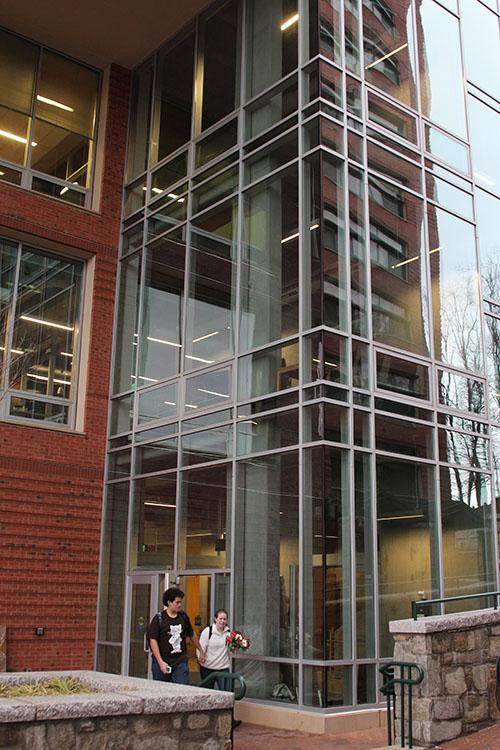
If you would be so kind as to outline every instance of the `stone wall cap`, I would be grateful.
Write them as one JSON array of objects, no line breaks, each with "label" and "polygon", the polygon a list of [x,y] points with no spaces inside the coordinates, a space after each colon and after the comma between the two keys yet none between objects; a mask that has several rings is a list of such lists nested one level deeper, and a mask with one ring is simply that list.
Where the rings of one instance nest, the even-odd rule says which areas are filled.
[{"label": "stone wall cap", "polygon": [[45,672],[0,673],[0,684],[17,685],[34,682],[46,681],[55,677],[63,678],[69,676],[80,679],[85,685],[100,692],[84,694],[37,696],[25,696],[13,699],[0,699],[0,723],[33,720],[51,720],[115,715],[170,713],[179,713],[212,710],[226,710],[232,708],[234,701],[233,693],[190,686],[159,682],[138,678],[88,671],[53,671]]},{"label": "stone wall cap", "polygon": [[496,610],[492,608],[452,614],[426,617],[422,617],[416,620],[412,619],[393,621],[389,623],[389,629],[392,634],[430,634],[440,632],[459,630],[495,624],[500,624],[500,610]]}]

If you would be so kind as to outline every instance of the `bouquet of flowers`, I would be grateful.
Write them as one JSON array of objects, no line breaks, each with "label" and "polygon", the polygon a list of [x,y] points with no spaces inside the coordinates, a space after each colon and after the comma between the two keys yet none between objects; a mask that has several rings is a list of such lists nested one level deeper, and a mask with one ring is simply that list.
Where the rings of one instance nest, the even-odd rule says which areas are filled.
[{"label": "bouquet of flowers", "polygon": [[244,636],[240,631],[236,630],[228,633],[226,637],[226,643],[228,648],[230,652],[234,653],[238,651],[243,651],[247,650],[250,646],[250,640],[248,636]]}]

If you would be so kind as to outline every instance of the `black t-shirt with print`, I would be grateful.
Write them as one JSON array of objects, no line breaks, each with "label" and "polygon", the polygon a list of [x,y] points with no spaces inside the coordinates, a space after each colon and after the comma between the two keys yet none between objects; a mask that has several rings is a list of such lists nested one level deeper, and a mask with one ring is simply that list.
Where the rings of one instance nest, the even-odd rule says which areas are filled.
[{"label": "black t-shirt with print", "polygon": [[180,612],[173,618],[168,615],[165,609],[161,616],[161,625],[159,621],[159,614],[155,615],[148,627],[147,635],[149,639],[153,639],[157,641],[162,659],[172,667],[184,660],[187,660],[186,645],[186,638],[193,636],[193,629],[188,616],[185,612]]}]

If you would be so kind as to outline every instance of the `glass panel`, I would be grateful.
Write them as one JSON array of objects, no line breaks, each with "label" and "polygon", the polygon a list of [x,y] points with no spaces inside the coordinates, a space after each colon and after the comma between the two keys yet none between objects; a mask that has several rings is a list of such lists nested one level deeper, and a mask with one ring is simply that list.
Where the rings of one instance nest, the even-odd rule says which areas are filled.
[{"label": "glass panel", "polygon": [[489,441],[483,437],[447,430],[440,429],[438,432],[439,456],[440,461],[454,464],[487,469],[489,466]]},{"label": "glass panel", "polygon": [[125,563],[127,547],[128,506],[129,498],[129,482],[107,486],[103,522],[103,540],[100,561],[101,559],[99,606],[99,615],[97,636],[99,640],[122,642],[124,594],[125,574]]},{"label": "glass panel", "polygon": [[480,306],[477,263],[474,230],[472,225],[437,208],[428,207],[429,250],[431,274],[435,352],[437,358],[448,364],[479,372],[483,369],[480,326]]},{"label": "glass panel", "polygon": [[299,17],[296,0],[280,0],[274,3],[267,0],[252,0],[248,4],[247,29],[247,45],[248,97],[252,98],[261,91],[279,80],[297,67],[298,53],[298,37]]},{"label": "glass panel", "polygon": [[[8,108],[27,114],[31,112],[33,96],[33,91],[39,54],[39,47],[19,37],[4,30],[0,30],[0,104]],[[2,130],[5,123],[2,119]]]},{"label": "glass panel", "polygon": [[346,408],[332,404],[328,404],[319,403],[305,408],[303,413],[304,417],[303,428],[303,441],[308,442],[322,440],[339,443],[345,443],[349,441],[349,428],[348,424],[349,412]]},{"label": "glass panel", "polygon": [[179,410],[178,405],[178,384],[174,383],[168,385],[143,392],[138,394],[138,409],[137,420],[139,425],[152,421],[162,419],[167,419],[176,416]]},{"label": "glass panel", "polygon": [[374,704],[378,702],[377,679],[377,666],[374,664],[359,664],[357,668],[358,675],[357,678],[357,704]]},{"label": "glass panel", "polygon": [[[499,99],[500,95],[499,77],[495,74],[500,68],[500,41],[498,21],[498,17],[494,15],[476,0],[467,0],[461,2],[462,33],[463,37],[465,62],[467,78],[491,95]],[[487,50],[487,58],[485,58],[485,50]]]},{"label": "glass panel", "polygon": [[304,238],[304,248],[307,267],[304,282],[306,327],[312,327],[322,324],[344,330],[347,324],[346,293],[346,264],[344,198],[344,163],[336,158],[315,155],[305,161],[305,224],[309,229]]},{"label": "glass panel", "polygon": [[121,674],[122,646],[114,646],[107,644],[97,644],[96,663],[96,670],[102,672],[120,675]]},{"label": "glass panel", "polygon": [[237,201],[231,201],[204,214],[193,221],[191,234],[189,292],[187,311],[185,368],[189,370],[227,358],[233,354],[234,317],[236,302],[236,249]]},{"label": "glass panel", "polygon": [[[0,373],[5,376],[4,363],[7,341],[7,327],[11,313],[11,308],[18,250],[18,243],[12,243],[7,240],[0,239]],[[20,359],[25,356],[24,349],[17,352],[11,353],[12,366],[16,372],[22,363]],[[9,382],[3,383],[3,377],[0,376],[0,388],[9,386]]]},{"label": "glass panel", "polygon": [[176,507],[176,475],[157,476],[138,480],[133,483],[133,491],[134,495],[133,504],[134,511],[131,538],[129,567],[134,568],[168,569],[173,566],[174,556],[175,523]]},{"label": "glass panel", "polygon": [[276,662],[268,663],[264,661],[248,659],[236,659],[233,666],[245,679],[247,686],[247,697],[269,701],[275,701],[279,704],[296,704],[298,700],[298,666],[291,663],[282,663]]},{"label": "glass panel", "polygon": [[[167,163],[152,173],[152,192],[158,195],[164,192],[173,184],[185,178],[187,174],[187,152],[184,152]],[[187,189],[183,185],[181,188],[177,188],[177,192]],[[175,197],[175,195],[167,197]]]},{"label": "glass panel", "polygon": [[368,140],[367,148],[368,168],[383,174],[392,180],[399,183],[403,186],[420,193],[422,192],[422,175],[421,170],[417,165],[402,159],[391,151],[374,144]]},{"label": "glass panel", "polygon": [[[489,316],[485,316],[486,366],[489,385],[489,410],[490,418],[496,422],[500,422],[500,320]],[[500,485],[498,491],[500,495]],[[500,468],[500,461],[498,465]]]},{"label": "glass panel", "polygon": [[349,164],[349,236],[351,279],[351,303],[352,333],[366,336],[368,332],[367,309],[367,267],[365,242],[366,234],[364,213],[365,207],[364,173]]},{"label": "glass panel", "polygon": [[471,143],[474,168],[474,176],[479,185],[500,195],[500,152],[497,146],[496,134],[500,125],[500,114],[472,96],[468,96],[468,101]]},{"label": "glass panel", "polygon": [[295,130],[279,140],[260,150],[254,155],[250,156],[245,162],[245,168],[246,182],[249,183],[254,181],[277,169],[297,157],[298,151],[298,132],[296,128]]},{"label": "glass panel", "polygon": [[97,72],[50,51],[44,49],[42,59],[36,105],[36,114],[38,118],[73,133],[77,133],[91,139],[94,133],[96,109],[96,103],[99,77]]},{"label": "glass panel", "polygon": [[408,360],[403,360],[378,352],[377,355],[377,387],[386,390],[417,398],[429,399],[429,372],[427,367]]},{"label": "glass panel", "polygon": [[122,237],[121,254],[125,255],[133,251],[141,248],[143,241],[144,222],[140,220],[140,222],[124,233]]},{"label": "glass panel", "polygon": [[[146,178],[144,177],[131,185],[131,186],[125,189],[124,200],[124,215],[126,216],[136,211],[145,205],[147,188],[146,185]],[[138,217],[134,217],[133,221],[136,221]]]},{"label": "glass panel", "polygon": [[470,172],[469,166],[468,149],[466,145],[462,144],[435,128],[425,124],[425,149],[434,156],[452,166],[456,169],[466,174]]},{"label": "glass panel", "polygon": [[[182,191],[187,190],[187,185],[181,185],[173,191],[168,192],[166,202],[162,204],[161,200],[150,207],[155,209],[161,204],[161,208],[150,215],[147,224],[147,239],[149,240],[160,235],[186,220],[187,216],[187,195],[181,195]],[[185,235],[178,233],[176,236],[180,237]],[[153,186],[152,191],[156,190]],[[160,192],[164,191],[157,188]]]},{"label": "glass panel", "polygon": [[209,430],[193,433],[183,436],[182,441],[182,465],[187,466],[229,458],[232,456],[232,426],[225,426]]},{"label": "glass panel", "polygon": [[353,438],[354,444],[364,447],[370,447],[370,432],[371,434],[369,414],[363,411],[355,410],[353,412]]},{"label": "glass panel", "polygon": [[111,401],[110,420],[110,435],[128,432],[132,429],[133,419],[132,403],[133,399],[133,395],[131,394]]},{"label": "glass panel", "polygon": [[57,424],[68,424],[69,420],[69,410],[68,406],[61,404],[43,402],[38,400],[22,398],[12,395],[10,399],[10,406],[9,415],[17,418],[37,420]]},{"label": "glass panel", "polygon": [[[346,99],[347,111],[356,116],[362,117],[362,102],[361,83],[357,80],[348,76],[346,78]],[[359,128],[359,122],[350,120],[351,126]],[[347,36],[347,28],[346,30],[346,38]]]},{"label": "glass panel", "polygon": [[240,359],[238,373],[238,397],[240,401],[297,386],[299,382],[299,346],[297,341],[285,345],[264,350]]},{"label": "glass panel", "polygon": [[352,355],[352,367],[353,387],[358,388],[370,388],[370,354],[368,345],[354,339],[351,341]]},{"label": "glass panel", "polygon": [[145,650],[144,646],[145,628],[150,619],[151,584],[147,583],[133,583],[131,590],[130,639],[129,652],[129,675],[145,679],[148,675],[148,654]]},{"label": "glass panel", "polygon": [[[468,595],[474,593],[482,593],[496,588],[493,542],[493,524],[490,481],[490,476],[460,470],[442,468],[440,472],[443,549],[443,562],[444,596]],[[468,608],[475,609],[479,606],[477,601],[472,600],[468,602],[460,602],[460,610]]]},{"label": "glass panel", "polygon": [[113,376],[115,393],[127,390],[135,385],[136,375],[136,352],[137,342],[140,278],[140,255],[134,255],[121,262],[119,270],[119,286],[115,328],[115,339],[114,372]]},{"label": "glass panel", "polygon": [[319,708],[325,708],[337,706],[352,706],[352,666],[336,666],[318,667],[304,666],[303,678],[304,682],[304,705]]},{"label": "glass panel", "polygon": [[225,367],[227,368],[206,372],[198,376],[187,379],[185,385],[186,390],[185,401],[185,406],[186,414],[195,409],[203,409],[221,404],[227,404],[231,402],[232,398],[232,372],[231,367]]},{"label": "glass panel", "polygon": [[477,229],[479,240],[481,265],[482,291],[483,295],[489,298],[500,301],[500,201],[482,190],[476,190]]},{"label": "glass panel", "polygon": [[415,74],[412,3],[408,0],[401,2],[389,0],[383,4],[372,0],[363,3],[363,23],[365,66],[365,79],[370,83],[411,107],[416,108],[416,91]]},{"label": "glass panel", "polygon": [[340,6],[339,0],[333,0],[327,3],[317,2],[317,0],[309,0],[309,42],[308,57],[313,57],[319,53],[330,59],[340,64],[341,60],[341,29]]},{"label": "glass panel", "polygon": [[189,419],[182,420],[182,432],[186,432],[200,428],[229,421],[232,419],[232,409],[225,409],[223,410],[206,414]]},{"label": "glass panel", "polygon": [[342,87],[342,74],[340,70],[321,60],[311,65],[307,70],[308,74],[305,80],[305,104],[320,97],[332,104],[342,108],[343,104]]},{"label": "glass panel", "polygon": [[13,350],[23,350],[24,354],[16,375],[16,381],[9,384],[12,388],[69,399],[73,395],[74,379],[73,358],[77,355],[81,290],[83,279],[83,263],[47,255],[25,247],[22,251],[13,338]]},{"label": "glass panel", "polygon": [[422,251],[424,246],[423,227],[423,202],[410,194],[377,178],[369,177],[370,243],[372,278],[372,299],[373,335],[375,339],[392,346],[427,355],[429,354],[428,301],[425,261]]},{"label": "glass panel", "polygon": [[150,142],[151,108],[151,102],[153,75],[153,64],[151,59],[133,72],[130,111],[130,119],[128,143],[128,154],[127,181],[133,179],[136,175],[141,173],[147,168]]},{"label": "glass panel", "polygon": [[48,180],[44,180],[38,177],[34,176],[32,180],[31,189],[37,192],[72,203],[76,205],[84,206],[86,197],[85,193],[62,185],[59,183],[55,183]]},{"label": "glass panel", "polygon": [[351,657],[351,556],[349,494],[349,452],[334,448],[315,447],[304,451],[304,563],[303,588],[304,610],[304,657],[308,659],[339,659]]},{"label": "glass panel", "polygon": [[28,135],[30,124],[30,118],[23,114],[4,108],[0,106],[0,159],[23,165],[25,164],[27,151]]},{"label": "glass panel", "polygon": [[155,106],[155,115],[159,118],[157,155],[155,161],[159,161],[189,140],[191,132],[191,122],[193,91],[194,63],[194,33],[189,33],[186,37],[160,55],[157,74],[160,80],[159,91]]},{"label": "glass panel", "polygon": [[255,103],[248,108],[247,121],[247,138],[253,138],[296,111],[298,104],[298,93],[296,76],[292,81],[288,82],[286,86],[280,86],[261,98]]},{"label": "glass panel", "polygon": [[298,182],[297,168],[293,167],[245,194],[245,207],[244,238],[241,279],[241,294],[240,349],[244,351],[294,333],[298,330]]},{"label": "glass panel", "polygon": [[238,49],[238,3],[234,0],[225,4],[215,13],[202,20],[200,31],[203,41],[203,81],[201,130],[205,130],[235,109],[237,95],[236,90],[238,63],[237,55]]},{"label": "glass panel", "polygon": [[239,462],[237,474],[235,564],[235,625],[251,637],[253,655],[296,658],[298,650],[299,514],[298,453],[294,452]]},{"label": "glass panel", "polygon": [[[86,137],[69,131],[37,119],[34,126],[32,137],[37,142],[37,147],[32,149],[31,162],[32,168],[63,180],[86,187],[89,181],[90,142]],[[67,186],[58,186],[60,196],[68,200],[66,193],[70,190]]]},{"label": "glass panel", "polygon": [[303,380],[305,383],[320,379],[343,383],[347,383],[347,340],[340,336],[323,332],[318,332],[305,338],[305,364]]},{"label": "glass panel", "polygon": [[[423,114],[446,129],[465,138],[466,134],[463,75],[460,45],[458,20],[432,0],[422,0],[417,6],[417,28],[421,38],[419,44],[419,57],[421,92],[421,102]],[[446,39],[446,55],[442,55],[443,47],[443,39]]]},{"label": "glass panel", "polygon": [[457,373],[447,371],[439,370],[438,375],[439,403],[454,409],[476,413],[485,413],[485,404],[484,385],[482,382],[471,379]]},{"label": "glass panel", "polygon": [[354,485],[355,516],[354,521],[355,533],[356,575],[356,658],[375,657],[375,626],[374,621],[375,615],[374,584],[375,572],[373,542],[373,506],[371,486],[371,459],[369,455],[362,453],[354,453]]},{"label": "glass panel", "polygon": [[359,28],[361,9],[360,4],[357,0],[349,1],[344,3],[344,32],[345,60],[346,68],[357,75],[361,75],[361,46]]},{"label": "glass panel", "polygon": [[433,431],[432,427],[416,423],[394,419],[377,415],[375,419],[375,434],[377,450],[381,450],[429,459],[433,459]]},{"label": "glass panel", "polygon": [[387,627],[390,621],[408,618],[411,614],[411,601],[437,597],[437,550],[434,484],[434,467],[387,458],[377,457],[377,484],[378,560],[381,656],[391,656],[393,652],[393,639]]},{"label": "glass panel", "polygon": [[369,92],[368,95],[368,107],[369,119],[403,138],[409,140],[413,143],[418,143],[417,136],[417,123],[416,119],[400,109]]},{"label": "glass panel", "polygon": [[193,213],[199,212],[222,199],[229,196],[237,190],[239,179],[238,168],[234,167],[221,173],[194,191],[192,195],[193,204],[192,209]]},{"label": "glass panel", "polygon": [[298,410],[288,410],[277,414],[273,414],[259,418],[245,419],[239,420],[237,424],[237,454],[242,455],[292,446],[299,442],[298,431]]},{"label": "glass panel", "polygon": [[208,468],[184,471],[182,475],[182,500],[180,520],[179,555],[179,564],[181,568],[190,569],[225,568],[230,558],[231,468],[230,464]]},{"label": "glass panel", "polygon": [[138,474],[144,474],[175,469],[177,466],[177,438],[171,438],[141,447],[136,447],[136,461],[135,472]]},{"label": "glass panel", "polygon": [[134,439],[136,443],[142,443],[160,439],[175,434],[178,430],[178,423],[172,423],[170,424],[161,426],[136,432],[134,435]]},{"label": "glass panel", "polygon": [[449,183],[426,172],[426,190],[427,198],[459,214],[472,221],[474,217],[473,212],[472,195],[456,188]]},{"label": "glass panel", "polygon": [[146,264],[142,316],[139,339],[140,349],[140,356],[138,385],[149,384],[177,374],[180,366],[182,313],[184,285],[185,248],[182,231],[176,232],[154,241],[146,251]]},{"label": "glass panel", "polygon": [[11,184],[20,185],[22,178],[22,173],[10,168],[4,165],[0,165],[0,180],[11,183]]},{"label": "glass panel", "polygon": [[196,147],[196,167],[200,167],[218,156],[236,144],[237,140],[238,120],[236,119],[217,130],[198,143]]},{"label": "glass panel", "polygon": [[107,476],[108,480],[126,479],[130,476],[131,470],[131,449],[121,451],[117,451],[108,455],[108,465]]}]

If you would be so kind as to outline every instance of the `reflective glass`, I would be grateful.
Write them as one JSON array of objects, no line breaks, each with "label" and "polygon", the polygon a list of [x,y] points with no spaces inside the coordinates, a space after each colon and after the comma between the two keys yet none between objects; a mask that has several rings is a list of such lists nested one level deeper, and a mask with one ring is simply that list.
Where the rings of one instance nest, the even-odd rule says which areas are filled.
[{"label": "reflective glass", "polygon": [[146,265],[143,294],[142,317],[139,332],[139,362],[138,385],[147,385],[176,374],[179,370],[181,346],[182,305],[184,289],[185,246],[181,235],[177,232],[154,241],[146,251]]},{"label": "reflective glass", "polygon": [[374,122],[399,136],[417,144],[417,124],[416,119],[407,113],[382,99],[369,92],[368,95],[368,107],[369,119]]},{"label": "reflective glass", "polygon": [[232,396],[232,389],[231,368],[227,367],[222,369],[206,372],[186,380],[185,387],[186,391],[185,396],[185,402],[184,406],[186,415],[191,414],[196,409],[203,409],[219,405],[226,405],[231,402]]},{"label": "reflective glass", "polygon": [[179,537],[179,564],[181,568],[194,569],[226,568],[230,558],[231,470],[230,464],[213,467],[187,470],[182,473],[182,495]]},{"label": "reflective glass", "polygon": [[2,132],[0,134],[0,159],[22,165],[26,163],[28,137],[30,125],[30,118],[23,114],[0,106],[0,119]]},{"label": "reflective glass", "polygon": [[472,221],[474,217],[473,210],[472,195],[465,192],[455,187],[448,182],[440,179],[426,172],[426,190],[427,198],[438,203],[444,207],[459,214]]},{"label": "reflective glass", "polygon": [[131,449],[126,450],[116,451],[109,454],[107,473],[108,480],[126,479],[130,476],[131,470]]},{"label": "reflective glass", "polygon": [[441,131],[429,125],[425,125],[425,149],[434,156],[460,171],[466,174],[470,172],[467,146],[453,139]]},{"label": "reflective glass", "polygon": [[299,442],[298,425],[298,410],[293,409],[260,417],[254,416],[250,419],[239,419],[237,425],[237,455],[243,455],[292,446]]},{"label": "reflective glass", "polygon": [[354,520],[355,538],[356,572],[356,658],[375,657],[375,628],[374,624],[375,612],[374,584],[376,573],[374,562],[373,527],[373,502],[371,488],[371,457],[364,453],[354,453],[354,492],[355,514]]},{"label": "reflective glass", "polygon": [[441,461],[447,463],[485,469],[489,468],[489,441],[483,437],[476,434],[472,435],[454,431],[440,429],[438,432],[439,456]]},{"label": "reflective glass", "polygon": [[[7,341],[7,327],[11,313],[11,308],[14,282],[18,252],[18,245],[9,241],[4,239],[0,239],[0,371],[5,377],[5,364]],[[17,369],[20,364],[19,357],[24,357],[24,350],[19,350],[17,354],[11,352],[11,358],[14,357],[14,368]],[[0,382],[0,388],[8,386],[8,383]]]},{"label": "reflective glass", "polygon": [[363,21],[365,77],[368,82],[409,106],[416,108],[416,74],[414,56],[415,52],[412,6],[411,0],[396,1],[391,0],[381,3],[373,0],[363,3]]},{"label": "reflective glass", "polygon": [[129,482],[107,486],[103,517],[103,528],[100,575],[99,616],[97,636],[100,640],[122,642],[125,578],[125,566],[127,547],[128,508],[129,502]]},{"label": "reflective glass", "polygon": [[480,381],[474,380],[458,373],[442,370],[438,370],[438,383],[439,403],[457,410],[481,414],[485,412],[484,384]]},{"label": "reflective glass", "polygon": [[234,0],[230,0],[216,11],[208,14],[202,20],[199,33],[203,36],[203,86],[202,99],[201,130],[205,130],[233,110],[236,104],[236,87],[238,67],[237,55],[238,47],[238,3]]},{"label": "reflective glass", "polygon": [[244,244],[242,250],[240,339],[240,350],[244,351],[294,333],[298,330],[298,221],[298,183],[297,168],[293,167],[246,193],[244,200]]},{"label": "reflective glass", "polygon": [[351,523],[349,502],[350,490],[348,452],[337,448],[316,447],[304,450],[304,535],[303,612],[304,658],[317,660],[351,658],[351,616],[350,612],[351,592],[351,554],[350,527]]},{"label": "reflective glass", "polygon": [[178,384],[174,383],[158,388],[150,389],[138,395],[138,409],[137,420],[139,425],[147,423],[154,420],[167,419],[176,415],[179,411],[178,398]]},{"label": "reflective glass", "polygon": [[252,644],[251,653],[257,655],[294,658],[298,653],[299,597],[299,503],[298,452],[293,452],[239,462],[237,467],[235,565],[235,624],[251,637]]},{"label": "reflective glass", "polygon": [[398,359],[389,355],[378,352],[376,361],[377,371],[377,387],[385,390],[392,391],[399,394],[416,398],[429,399],[429,369],[425,366],[409,360]]},{"label": "reflective glass", "polygon": [[[90,172],[91,143],[87,137],[78,133],[72,132],[36,118],[32,132],[32,137],[37,144],[36,148],[32,148],[31,163],[32,168],[58,178],[85,187],[89,184]],[[58,185],[56,197],[63,197],[68,200],[68,186]]]},{"label": "reflective glass", "polygon": [[375,419],[375,435],[376,449],[396,453],[429,459],[433,459],[433,427],[412,422],[394,419],[377,415]]},{"label": "reflective glass", "polygon": [[142,173],[147,167],[148,163],[150,140],[151,108],[152,85],[153,79],[153,65],[151,59],[135,70],[133,74],[131,96],[128,147],[127,181],[132,179],[138,174]]},{"label": "reflective glass", "polygon": [[498,16],[494,15],[477,0],[461,0],[461,20],[467,78],[491,95],[500,99],[500,83],[497,73],[500,68],[500,40]]},{"label": "reflective glass", "polygon": [[236,659],[233,666],[244,677],[247,687],[247,697],[276,702],[278,706],[285,701],[290,704],[298,704],[299,686],[298,665],[288,662],[281,663],[276,661],[268,662],[248,658],[244,659]]},{"label": "reflective glass", "polygon": [[364,172],[354,167],[349,165],[348,179],[349,197],[349,242],[351,277],[351,318],[352,332],[359,335],[366,336],[368,332],[367,305],[367,267],[365,242],[366,238],[365,218],[364,214],[366,201],[365,197]]},{"label": "reflective glass", "polygon": [[170,569],[173,565],[176,504],[176,476],[175,474],[136,480],[133,484],[133,514],[129,565],[131,569],[137,568]]},{"label": "reflective glass", "polygon": [[486,365],[489,384],[489,410],[490,418],[496,422],[500,422],[500,319],[487,316],[485,316]]},{"label": "reflective glass", "polygon": [[481,373],[483,365],[480,324],[480,307],[474,226],[437,208],[428,206],[429,258],[431,276],[435,353],[436,357],[445,363]]},{"label": "reflective glass", "polygon": [[232,147],[236,145],[238,126],[238,120],[235,119],[212,133],[197,144],[196,151],[196,167],[200,167],[209,162]]},{"label": "reflective glass", "polygon": [[240,401],[297,386],[299,382],[299,345],[296,341],[284,345],[272,348],[243,357],[239,360],[238,377],[238,397]]},{"label": "reflective glass", "polygon": [[325,403],[319,403],[304,408],[303,415],[303,440],[306,442],[311,442],[323,440],[331,442],[342,443],[349,442],[349,412],[347,408],[335,404]]},{"label": "reflective glass", "polygon": [[304,686],[303,691],[304,705],[319,708],[325,708],[339,706],[352,706],[352,666],[334,665],[336,666],[304,666],[303,673]]},{"label": "reflective glass", "polygon": [[298,90],[296,76],[285,85],[278,86],[269,93],[260,98],[247,109],[247,137],[252,138],[267,130],[296,111],[298,104]]},{"label": "reflective glass", "polygon": [[477,229],[480,251],[480,263],[482,283],[482,294],[487,298],[500,301],[500,200],[481,190],[477,190],[475,195],[476,201],[476,209]]},{"label": "reflective glass", "polygon": [[[39,47],[19,37],[4,30],[0,30],[0,104],[4,107],[21,113],[30,114],[32,109],[33,93],[39,55]],[[2,120],[2,129],[6,129]]]},{"label": "reflective glass", "polygon": [[345,61],[346,68],[357,75],[361,75],[361,48],[359,26],[361,11],[360,4],[355,0],[347,0],[344,4],[344,39]]},{"label": "reflective glass", "polygon": [[114,381],[114,392],[117,393],[135,386],[136,378],[136,355],[138,335],[138,320],[141,258],[138,254],[129,257],[120,263],[119,274],[119,285],[115,329]]},{"label": "reflective glass", "polygon": [[391,656],[393,652],[393,639],[387,627],[390,621],[408,618],[411,613],[411,602],[423,598],[433,598],[438,596],[437,579],[437,534],[435,512],[434,481],[434,467],[411,462],[377,456],[377,495],[379,600],[381,649],[381,656]]},{"label": "reflective glass", "polygon": [[[421,102],[423,114],[446,129],[465,138],[466,132],[463,74],[461,56],[459,32],[459,21],[433,0],[423,0],[417,4],[417,28],[420,38],[418,47],[419,55]],[[446,38],[446,54],[443,54],[443,42]]]},{"label": "reflective glass", "polygon": [[470,131],[470,136],[474,169],[474,177],[479,186],[500,195],[500,154],[496,134],[500,126],[500,114],[475,97],[469,95],[468,100]]},{"label": "reflective glass", "polygon": [[303,382],[307,383],[316,380],[326,380],[343,383],[347,383],[348,366],[347,361],[347,338],[326,332],[318,332],[305,338],[305,357]]},{"label": "reflective glass", "polygon": [[232,201],[221,205],[202,215],[192,222],[189,264],[189,281],[186,322],[185,370],[190,370],[225,359],[233,353],[234,322],[236,287],[236,249],[237,201]]},{"label": "reflective glass", "polygon": [[196,464],[219,460],[231,457],[233,452],[232,445],[232,426],[223,426],[217,428],[191,433],[182,437],[181,445],[182,447],[182,466],[191,466]]},{"label": "reflective glass", "polygon": [[178,442],[177,438],[172,438],[158,441],[149,445],[138,446],[135,453],[136,459],[135,474],[144,474],[170,470],[177,468],[177,452]]}]

